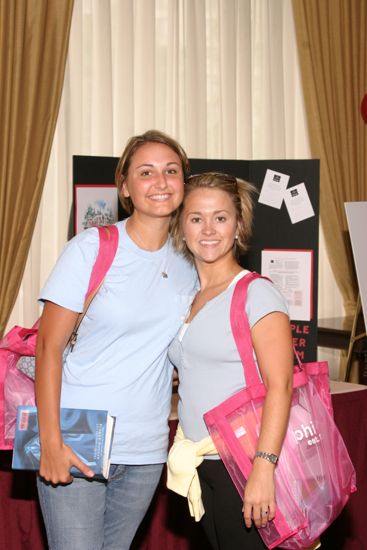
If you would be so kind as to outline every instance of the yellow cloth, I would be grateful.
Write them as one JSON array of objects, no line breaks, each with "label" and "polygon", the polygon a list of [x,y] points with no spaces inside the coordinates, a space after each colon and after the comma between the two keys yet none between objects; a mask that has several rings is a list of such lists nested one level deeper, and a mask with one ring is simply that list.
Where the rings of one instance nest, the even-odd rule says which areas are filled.
[{"label": "yellow cloth", "polygon": [[321,548],[321,544],[320,540],[318,540],[314,542],[313,545],[312,545],[306,549],[304,550],[316,550],[320,548]]},{"label": "yellow cloth", "polygon": [[201,497],[201,488],[199,479],[196,468],[202,463],[205,455],[213,455],[218,453],[210,436],[198,442],[194,442],[188,439],[186,439],[180,426],[178,425],[174,441],[168,456],[167,467],[167,487],[180,495],[187,497],[191,516],[195,518],[195,521],[199,521],[205,512]]},{"label": "yellow cloth", "polygon": [[[200,521],[205,512],[201,497],[201,488],[199,479],[196,468],[202,463],[205,455],[211,455],[218,454],[210,435],[197,443],[185,438],[180,423],[178,425],[173,444],[168,455],[167,468],[167,487],[182,496],[187,497],[191,517],[195,517],[195,521]],[[307,550],[315,550],[322,547],[318,539]]]}]

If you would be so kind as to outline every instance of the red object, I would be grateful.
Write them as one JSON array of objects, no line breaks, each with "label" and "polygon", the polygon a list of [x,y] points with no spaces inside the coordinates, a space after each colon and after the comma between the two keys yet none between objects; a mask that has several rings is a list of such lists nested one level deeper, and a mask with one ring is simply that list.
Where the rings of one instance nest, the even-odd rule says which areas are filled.
[{"label": "red object", "polygon": [[361,114],[364,121],[367,125],[367,94],[365,94],[362,100],[361,105]]}]

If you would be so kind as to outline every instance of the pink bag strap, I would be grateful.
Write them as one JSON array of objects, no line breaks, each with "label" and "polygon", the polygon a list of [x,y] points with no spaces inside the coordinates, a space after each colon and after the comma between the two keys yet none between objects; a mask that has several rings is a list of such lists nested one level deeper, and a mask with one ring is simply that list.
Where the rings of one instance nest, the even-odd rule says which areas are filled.
[{"label": "pink bag strap", "polygon": [[262,383],[253,355],[253,348],[249,324],[245,309],[248,289],[249,284],[256,279],[264,277],[255,272],[250,272],[239,280],[236,284],[232,298],[230,312],[230,319],[233,336],[244,368],[246,384],[247,387],[257,385]]},{"label": "pink bag strap", "polygon": [[[230,319],[233,336],[244,368],[246,383],[247,387],[257,385],[262,383],[253,355],[253,348],[250,328],[245,308],[249,283],[256,279],[261,278],[272,282],[269,278],[262,276],[255,272],[251,272],[240,279],[237,283],[232,297],[230,313]],[[295,372],[300,372],[304,371],[303,365],[294,346],[293,347],[294,355],[297,361],[297,367]],[[320,364],[318,363],[316,370],[319,372]]]},{"label": "pink bag strap", "polygon": [[97,227],[99,234],[99,247],[97,256],[91,272],[88,289],[85,298],[83,312],[79,314],[78,318],[68,343],[70,347],[70,351],[72,351],[77,339],[78,329],[91,303],[98,292],[108,271],[111,266],[117,251],[119,236],[118,228],[114,225],[108,226],[99,226]]},{"label": "pink bag strap", "polygon": [[112,225],[108,226],[99,226],[97,227],[99,234],[99,247],[98,254],[91,273],[88,290],[87,291],[85,300],[87,301],[91,293],[100,286],[112,263],[116,253],[119,237],[118,229],[116,225]]}]

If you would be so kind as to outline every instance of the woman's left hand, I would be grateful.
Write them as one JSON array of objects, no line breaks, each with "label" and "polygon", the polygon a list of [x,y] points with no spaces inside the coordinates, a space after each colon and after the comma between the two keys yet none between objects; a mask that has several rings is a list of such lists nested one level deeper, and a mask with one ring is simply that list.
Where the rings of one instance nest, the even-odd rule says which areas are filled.
[{"label": "woman's left hand", "polygon": [[[268,452],[280,456],[282,443],[287,429],[292,392],[293,357],[292,342],[292,334],[289,319],[283,312],[273,312],[260,319],[251,329],[252,341],[262,378],[267,391],[261,417],[261,427],[257,446],[257,450]],[[274,519],[276,509],[274,475],[275,465],[262,457],[256,457],[253,462],[251,473],[245,485],[243,510],[246,526],[250,528],[252,520],[258,528],[265,527],[269,521]]]},{"label": "woman's left hand", "polygon": [[245,485],[243,511],[246,527],[250,528],[253,520],[257,528],[265,527],[268,521],[271,521],[275,516],[276,505],[275,500],[274,471],[274,465],[260,458],[254,460],[252,471]]}]

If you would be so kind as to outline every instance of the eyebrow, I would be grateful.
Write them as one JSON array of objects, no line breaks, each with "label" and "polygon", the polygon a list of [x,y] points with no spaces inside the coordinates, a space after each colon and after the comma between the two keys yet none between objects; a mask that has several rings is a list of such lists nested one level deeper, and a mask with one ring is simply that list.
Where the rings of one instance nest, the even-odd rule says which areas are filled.
[{"label": "eyebrow", "polygon": [[[228,212],[226,209],[223,209],[215,211],[214,210],[213,214],[225,213],[229,214],[229,210]],[[188,215],[197,214],[201,215],[203,213],[200,211],[190,211],[186,214]]]},{"label": "eyebrow", "polygon": [[[144,167],[152,167],[152,168],[156,165],[148,163],[144,163],[140,165],[135,168],[138,169]],[[180,166],[179,162],[171,161],[166,164],[166,166],[174,165],[179,166]]]}]

